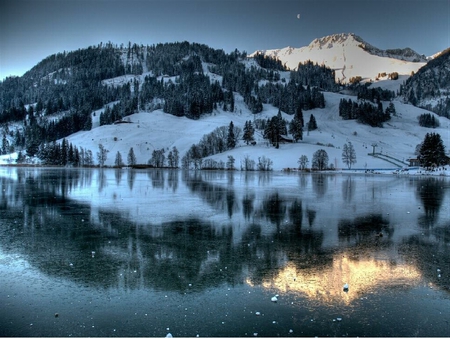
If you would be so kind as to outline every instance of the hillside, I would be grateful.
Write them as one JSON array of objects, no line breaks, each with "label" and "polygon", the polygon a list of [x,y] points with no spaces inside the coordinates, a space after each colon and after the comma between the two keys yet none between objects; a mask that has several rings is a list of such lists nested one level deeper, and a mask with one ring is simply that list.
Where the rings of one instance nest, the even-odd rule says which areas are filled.
[{"label": "hillside", "polygon": [[[242,160],[250,158],[257,163],[263,155],[273,161],[273,169],[297,168],[300,155],[308,156],[310,167],[314,151],[321,149],[327,150],[330,164],[338,168],[344,167],[341,160],[342,146],[349,141],[354,145],[357,157],[357,168],[400,168],[407,165],[407,159],[415,156],[415,149],[427,132],[433,131],[444,135],[448,130],[448,119],[438,118],[441,127],[432,130],[418,126],[417,117],[426,111],[407,104],[395,96],[394,80],[382,77],[368,87],[356,85],[344,86],[335,82],[336,72],[325,65],[305,62],[295,70],[287,70],[279,59],[260,54],[250,57],[238,51],[228,54],[204,45],[183,42],[146,46],[131,44],[127,47],[102,44],[81,50],[49,56],[22,77],[12,77],[0,83],[0,120],[3,130],[1,149],[3,163],[14,161],[18,153],[27,155],[26,161],[41,162],[48,164],[73,164],[74,158],[89,151],[93,155],[89,164],[98,164],[96,155],[101,145],[108,152],[104,165],[113,166],[118,152],[125,164],[132,147],[138,164],[147,164],[156,151],[164,151],[166,157],[176,146],[180,159],[206,136],[219,128],[226,131],[232,121],[237,132],[244,130],[247,122],[262,125],[280,124],[282,120],[273,118],[279,113],[287,124],[302,110],[305,124],[314,115],[319,128],[309,132],[303,127],[303,140],[297,143],[281,144],[280,149],[274,148],[264,136],[263,127],[255,131],[255,145],[248,145],[238,136],[236,148],[227,144],[226,135],[220,142],[225,143],[212,152],[203,148],[201,158],[225,163],[230,155],[235,159],[235,167],[240,168]],[[362,39],[350,34],[316,39],[310,46],[312,51],[322,50],[328,53],[346,50],[342,55],[345,61],[359,60],[357,64],[348,64],[352,72],[365,62],[373,66],[374,58],[384,65],[389,61],[394,65],[417,66],[423,64],[399,59],[422,59],[409,50],[383,51],[364,43]],[[383,128],[373,128],[360,122],[367,123],[354,115],[352,120],[343,120],[338,109],[342,98],[369,104],[367,111],[376,106],[383,112],[393,98],[397,113],[389,117]],[[66,139],[72,149],[58,149],[61,139]],[[376,144],[376,152],[384,155],[377,158],[367,155],[373,151],[372,144]],[[292,138],[292,131],[284,131],[286,138]],[[449,139],[444,137],[445,146],[449,149]],[[389,91],[371,89],[378,86]],[[344,64],[342,71],[349,76]],[[432,61],[438,63],[440,56]]]},{"label": "hillside", "polygon": [[[369,155],[372,151],[372,144],[377,144],[376,151],[405,162],[409,158],[414,158],[415,146],[423,141],[425,134],[431,131],[446,135],[450,122],[444,118],[439,118],[442,126],[434,130],[418,126],[417,117],[428,111],[395,101],[397,114],[382,128],[372,128],[354,121],[344,121],[338,116],[339,99],[350,96],[325,92],[326,105],[325,109],[315,109],[304,114],[306,121],[311,113],[316,117],[319,129],[305,134],[303,140],[295,144],[282,144],[279,149],[267,145],[267,141],[258,132],[256,136],[257,145],[246,145],[242,140],[236,148],[210,157],[215,160],[226,162],[229,155],[235,157],[237,169],[242,161],[247,155],[257,163],[259,157],[265,156],[273,161],[273,170],[298,167],[298,160],[301,155],[306,155],[311,163],[313,153],[319,149],[325,149],[331,162],[338,168],[346,168],[341,159],[343,145],[350,140],[356,149],[357,163],[354,168],[366,169],[387,168],[398,169],[397,165]],[[77,133],[69,137],[69,141],[91,150],[95,154],[98,150],[98,144],[102,143],[109,151],[106,164],[113,166],[115,155],[119,151],[124,159],[132,146],[139,163],[146,163],[151,157],[153,150],[165,148],[167,154],[174,145],[183,154],[195,143],[199,142],[202,136],[221,126],[228,126],[230,121],[243,129],[246,120],[253,120],[254,116],[245,106],[242,97],[236,96],[237,113],[219,110],[196,121],[181,117],[176,117],[166,114],[159,110],[134,114],[129,117],[132,123],[97,127],[91,130]],[[277,109],[269,105],[264,105],[264,109],[256,118],[267,118],[277,114]],[[442,137],[447,150],[450,146],[450,138]],[[284,118],[289,120],[293,117],[283,113]]]},{"label": "hillside", "polygon": [[406,100],[417,106],[433,111],[438,114],[445,117],[450,118],[450,101],[449,97],[450,93],[450,47],[436,56],[423,67],[418,70],[414,75],[407,80],[402,88],[402,94]]},{"label": "hillside", "polygon": [[408,48],[402,49],[382,50],[371,45],[356,35],[343,33],[328,36],[314,40],[307,46],[299,48],[287,47],[282,49],[266,50],[257,51],[250,55],[261,54],[273,57],[279,60],[284,64],[291,69],[297,69],[299,62],[303,63],[308,60],[322,64],[336,71],[336,80],[345,83],[349,82],[351,78],[359,76],[364,80],[369,81],[376,81],[378,74],[383,73],[389,74],[396,72],[400,75],[409,75],[419,69],[426,64],[427,60],[425,56],[419,54]]}]

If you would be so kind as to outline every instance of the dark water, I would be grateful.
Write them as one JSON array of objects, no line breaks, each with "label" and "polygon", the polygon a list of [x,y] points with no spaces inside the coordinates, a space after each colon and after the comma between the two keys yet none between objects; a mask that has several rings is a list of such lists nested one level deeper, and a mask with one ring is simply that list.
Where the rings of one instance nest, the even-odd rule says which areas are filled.
[{"label": "dark water", "polygon": [[[209,172],[84,170],[0,168],[0,336],[163,336],[268,336],[450,336],[450,180],[439,177],[417,177],[325,175],[219,173]],[[349,285],[348,293],[342,290],[345,283]],[[270,301],[277,294],[277,302]]]}]

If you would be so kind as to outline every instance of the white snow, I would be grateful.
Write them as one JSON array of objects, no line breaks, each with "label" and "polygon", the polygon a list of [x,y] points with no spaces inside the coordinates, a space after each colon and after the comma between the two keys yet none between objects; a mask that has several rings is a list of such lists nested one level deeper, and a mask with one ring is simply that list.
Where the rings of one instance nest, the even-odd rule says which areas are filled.
[{"label": "white snow", "polygon": [[[362,48],[360,39],[351,34],[340,34],[313,40],[308,46],[299,48],[287,47],[280,49],[257,51],[249,56],[251,56],[257,53],[263,53],[278,59],[289,68],[293,70],[297,69],[299,62],[303,62],[310,60],[319,64],[327,66],[336,71],[336,79],[346,84],[351,77],[360,76],[364,79],[375,81],[378,74],[384,72],[388,73],[396,72],[401,75],[410,75],[412,71],[416,72],[427,62],[417,62],[405,61],[390,57],[384,56],[382,52],[377,55],[372,54]],[[362,43],[373,48],[375,48],[366,43]],[[398,79],[393,81],[401,83]]]},{"label": "white snow", "polygon": [[[272,160],[274,170],[281,170],[285,168],[298,168],[298,160],[302,154],[308,157],[310,167],[313,153],[319,149],[326,150],[330,162],[338,169],[346,169],[341,159],[343,145],[349,141],[354,145],[358,161],[352,168],[365,169],[399,169],[395,165],[369,155],[373,152],[372,144],[377,144],[376,151],[395,158],[406,163],[409,158],[415,158],[415,146],[424,140],[425,133],[436,132],[440,134],[447,151],[450,149],[450,120],[436,115],[440,122],[440,127],[434,129],[419,127],[417,117],[421,114],[430,112],[399,101],[394,101],[397,114],[384,124],[384,128],[373,128],[353,120],[343,121],[339,115],[339,102],[341,98],[356,98],[350,96],[334,93],[324,93],[327,107],[303,112],[305,122],[309,121],[310,113],[315,116],[319,129],[311,132],[304,131],[303,140],[292,144],[281,144],[279,149],[269,146],[266,140],[262,138],[261,131],[257,131],[255,136],[257,144],[253,146],[240,142],[235,149],[211,156],[212,159],[226,162],[229,154],[236,159],[235,165],[239,170],[241,161],[247,155],[257,163],[259,157],[264,156]],[[180,151],[180,159],[192,145],[198,143],[204,135],[221,126],[228,126],[231,120],[237,126],[243,128],[246,121],[256,118],[269,118],[277,113],[278,109],[270,105],[264,105],[264,111],[254,116],[247,108],[241,96],[235,93],[235,112],[225,112],[220,109],[195,121],[184,117],[176,117],[157,110],[150,112],[141,112],[127,117],[131,123],[103,126],[99,127],[98,120],[101,110],[97,111],[93,115],[93,129],[89,131],[81,131],[68,137],[67,140],[75,145],[92,151],[95,159],[100,143],[109,151],[106,165],[112,166],[118,150],[126,163],[128,152],[132,146],[139,164],[146,164],[151,157],[153,150],[165,149],[167,154],[174,146]],[[5,164],[16,158],[17,154],[0,156],[0,162]],[[289,121],[293,117],[282,113],[284,118]],[[388,102],[383,102],[383,106],[387,107]]]}]

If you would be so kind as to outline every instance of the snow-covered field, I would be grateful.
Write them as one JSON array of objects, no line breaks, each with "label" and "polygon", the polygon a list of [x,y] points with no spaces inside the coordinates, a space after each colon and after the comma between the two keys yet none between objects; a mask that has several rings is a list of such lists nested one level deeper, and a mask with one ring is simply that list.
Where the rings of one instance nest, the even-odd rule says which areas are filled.
[{"label": "snow-covered field", "polygon": [[[342,160],[342,146],[348,141],[352,142],[356,151],[357,162],[352,168],[365,169],[398,169],[398,167],[388,162],[369,155],[373,150],[372,144],[377,144],[376,151],[390,156],[406,163],[407,159],[415,157],[414,153],[416,145],[420,143],[428,132],[440,133],[447,151],[450,149],[450,120],[440,117],[440,127],[435,129],[419,127],[417,117],[421,114],[429,112],[397,101],[394,102],[397,114],[381,128],[373,128],[359,123],[353,120],[344,121],[339,116],[338,108],[340,99],[351,97],[335,93],[324,93],[327,107],[303,112],[305,123],[309,120],[310,114],[314,114],[319,129],[309,133],[305,131],[303,140],[294,144],[281,144],[279,149],[269,146],[258,131],[255,136],[258,144],[251,146],[241,141],[235,149],[220,154],[212,155],[212,159],[227,161],[228,155],[232,155],[236,161],[235,166],[239,169],[241,160],[247,155],[256,162],[261,155],[270,158],[273,162],[273,170],[280,170],[287,168],[297,168],[300,155],[308,156],[310,166],[314,151],[325,149],[330,161],[337,169],[347,169]],[[228,126],[231,120],[237,126],[243,128],[246,121],[256,118],[268,118],[278,113],[277,108],[266,104],[262,113],[254,115],[246,108],[242,97],[236,94],[235,112],[225,112],[220,109],[196,121],[181,117],[176,117],[158,110],[151,112],[142,112],[128,116],[130,123],[102,126],[97,125],[101,109],[93,114],[93,129],[89,131],[81,131],[68,137],[68,141],[79,147],[91,150],[95,157],[100,143],[109,151],[106,165],[113,165],[116,153],[120,152],[125,162],[130,149],[132,146],[138,163],[146,164],[151,157],[153,150],[166,149],[166,153],[175,146],[179,150],[181,158],[191,145],[200,141],[202,136],[221,126]],[[10,156],[5,154],[0,160],[6,164]],[[292,116],[283,114],[285,119],[290,120]],[[385,108],[389,102],[384,102]]]}]

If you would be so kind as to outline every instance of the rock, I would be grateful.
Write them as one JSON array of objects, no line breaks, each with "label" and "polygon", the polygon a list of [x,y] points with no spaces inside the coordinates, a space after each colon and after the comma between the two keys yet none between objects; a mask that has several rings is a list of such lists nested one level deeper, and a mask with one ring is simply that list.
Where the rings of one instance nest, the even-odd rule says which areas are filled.
[{"label": "rock", "polygon": [[349,286],[346,282],[343,287],[343,291],[346,292],[350,291],[349,290]]}]

